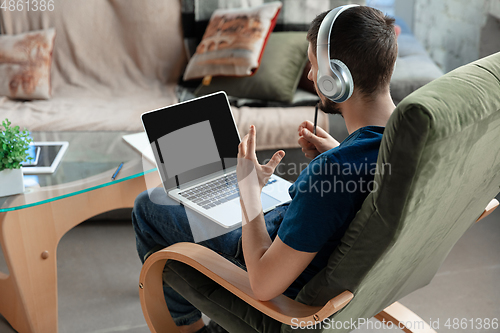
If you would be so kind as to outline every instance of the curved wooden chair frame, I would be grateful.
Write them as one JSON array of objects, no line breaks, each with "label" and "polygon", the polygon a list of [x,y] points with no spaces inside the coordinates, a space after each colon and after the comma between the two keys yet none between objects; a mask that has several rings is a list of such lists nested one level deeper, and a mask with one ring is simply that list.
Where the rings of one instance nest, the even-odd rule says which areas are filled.
[{"label": "curved wooden chair frame", "polygon": [[[167,260],[175,260],[186,264],[196,269],[256,309],[282,323],[291,325],[294,318],[294,323],[303,322],[308,324],[320,322],[334,314],[348,304],[355,297],[350,291],[346,290],[322,306],[309,306],[295,301],[283,295],[277,297],[269,301],[259,301],[252,293],[247,272],[211,250],[198,244],[188,243],[177,243],[153,254],[148,258],[143,266],[140,276],[139,290],[141,304],[144,316],[152,333],[171,333],[179,332],[170,315],[163,295],[162,282],[162,273]],[[392,323],[408,333],[436,333],[433,329],[414,313],[396,301],[374,317],[379,320]],[[476,222],[488,216],[500,203],[493,198]],[[404,322],[418,322],[426,324],[416,329],[410,329],[404,326]]]}]

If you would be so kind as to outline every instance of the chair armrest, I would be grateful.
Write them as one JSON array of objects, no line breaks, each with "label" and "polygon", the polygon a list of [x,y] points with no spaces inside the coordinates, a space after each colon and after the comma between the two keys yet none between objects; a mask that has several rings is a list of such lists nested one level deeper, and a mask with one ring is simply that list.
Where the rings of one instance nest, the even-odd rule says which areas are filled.
[{"label": "chair armrest", "polygon": [[[161,322],[168,312],[163,296],[162,285],[162,274],[165,263],[169,259],[182,262],[196,269],[253,307],[277,321],[290,325],[297,325],[302,322],[303,327],[324,320],[347,305],[354,296],[351,292],[345,291],[329,301],[323,306],[311,306],[300,303],[282,295],[268,301],[260,301],[254,295],[251,288],[247,272],[213,251],[203,246],[192,243],[177,243],[153,254],[146,260],[141,271],[140,280],[140,298],[144,315],[152,332],[156,332],[151,325],[157,328],[167,324]],[[163,307],[160,311],[159,306]]]},{"label": "chair armrest", "polygon": [[476,223],[487,216],[495,210],[499,205],[499,201],[495,199],[494,199],[490,201],[490,202],[487,206],[484,211],[476,221]]}]

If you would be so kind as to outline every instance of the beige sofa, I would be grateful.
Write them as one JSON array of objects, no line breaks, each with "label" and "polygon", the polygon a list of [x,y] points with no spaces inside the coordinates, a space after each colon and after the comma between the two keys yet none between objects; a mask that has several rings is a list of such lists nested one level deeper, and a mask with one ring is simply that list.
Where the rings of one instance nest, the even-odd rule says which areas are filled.
[{"label": "beige sofa", "polygon": [[[2,33],[13,34],[52,27],[56,28],[56,34],[52,66],[52,99],[44,101],[16,101],[0,96],[0,119],[8,118],[14,123],[33,131],[142,131],[140,113],[178,102],[175,89],[187,63],[181,25],[181,0],[140,1],[126,0],[118,1],[89,0],[83,1],[65,0],[54,2],[54,11],[0,11],[0,25]],[[233,107],[234,116],[241,134],[245,134],[250,124],[256,124],[258,132],[257,149],[298,148],[296,130],[301,121],[314,118],[314,107],[304,107]],[[396,22],[403,28],[398,40],[399,55],[391,82],[391,93],[396,103],[415,90],[443,74],[437,67],[403,22]],[[341,141],[347,134],[342,118],[325,115],[320,112],[319,125],[329,131]],[[289,0],[291,9],[296,8],[297,2]],[[338,5],[352,0],[335,0]],[[307,13],[313,17],[317,13]]]},{"label": "beige sofa", "polygon": [[[52,99],[42,101],[16,101],[0,96],[0,118],[9,118],[13,123],[32,131],[128,131],[137,132],[142,130],[140,119],[141,113],[177,102],[175,87],[187,63],[182,37],[180,1],[173,0],[157,1],[115,1],[87,0],[83,1],[56,1],[52,12],[0,11],[2,33],[15,34],[28,31],[55,27],[56,34],[52,66]],[[266,149],[298,147],[296,129],[303,119],[313,119],[314,107],[267,108],[233,107],[234,115],[241,134],[245,134],[250,124],[255,124],[258,131],[258,149]],[[319,118],[319,125],[328,129],[328,117],[322,113]]]}]

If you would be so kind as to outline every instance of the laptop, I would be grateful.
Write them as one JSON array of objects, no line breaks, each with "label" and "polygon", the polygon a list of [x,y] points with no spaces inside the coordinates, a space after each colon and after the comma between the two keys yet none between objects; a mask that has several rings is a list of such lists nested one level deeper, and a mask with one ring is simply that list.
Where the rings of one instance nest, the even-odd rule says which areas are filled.
[{"label": "laptop", "polygon": [[[240,203],[236,174],[238,147],[241,140],[226,94],[222,91],[212,94],[141,114],[142,123],[152,149],[163,187],[169,197],[226,228],[231,228],[242,222]],[[291,201],[288,191],[291,183],[273,174],[263,189],[261,199],[264,213],[278,206]]]}]

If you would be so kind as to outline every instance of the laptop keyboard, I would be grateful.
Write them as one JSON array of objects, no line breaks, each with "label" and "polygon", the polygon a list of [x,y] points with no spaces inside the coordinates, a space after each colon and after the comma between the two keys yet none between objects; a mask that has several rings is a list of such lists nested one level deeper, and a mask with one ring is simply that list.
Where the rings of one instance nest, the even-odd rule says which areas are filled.
[{"label": "laptop keyboard", "polygon": [[[236,173],[235,172],[209,182],[179,193],[183,197],[206,209],[209,209],[231,200],[239,197],[239,192]],[[277,181],[274,179],[267,181],[266,186]]]}]

